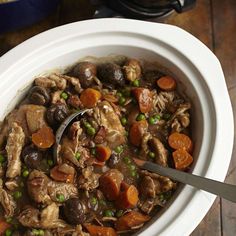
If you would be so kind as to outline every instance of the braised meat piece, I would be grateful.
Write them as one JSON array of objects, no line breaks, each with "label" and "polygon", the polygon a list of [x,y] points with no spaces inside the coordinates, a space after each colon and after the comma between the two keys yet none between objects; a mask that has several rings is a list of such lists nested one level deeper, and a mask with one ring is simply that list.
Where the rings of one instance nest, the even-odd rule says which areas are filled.
[{"label": "braised meat piece", "polygon": [[21,164],[20,157],[21,151],[23,147],[25,138],[25,135],[22,128],[16,123],[12,123],[12,128],[9,134],[7,142],[6,148],[8,159],[8,165],[6,175],[9,178],[13,178],[21,174]]}]

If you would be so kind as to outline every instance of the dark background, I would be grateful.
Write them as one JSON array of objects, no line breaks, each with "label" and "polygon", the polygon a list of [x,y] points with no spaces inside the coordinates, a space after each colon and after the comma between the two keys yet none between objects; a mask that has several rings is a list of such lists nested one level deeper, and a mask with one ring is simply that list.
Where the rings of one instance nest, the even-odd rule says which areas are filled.
[{"label": "dark background", "polygon": [[[199,39],[215,53],[221,62],[223,69],[234,112],[236,111],[236,0],[197,0],[197,4],[193,10],[181,14],[173,13],[168,17],[158,21],[161,22],[176,25],[186,30],[191,33]],[[56,26],[76,21],[92,18],[95,8],[91,7],[88,0],[63,0],[57,9],[45,19],[34,25],[20,30],[3,34],[0,34],[0,56],[23,41],[41,32]],[[200,224],[190,236],[236,236],[236,205],[225,200],[217,198],[211,209]],[[227,175],[226,182],[236,184],[236,145],[235,143],[231,163]],[[189,218],[194,220],[194,215]],[[222,156],[222,163],[224,160],[224,156]]]}]

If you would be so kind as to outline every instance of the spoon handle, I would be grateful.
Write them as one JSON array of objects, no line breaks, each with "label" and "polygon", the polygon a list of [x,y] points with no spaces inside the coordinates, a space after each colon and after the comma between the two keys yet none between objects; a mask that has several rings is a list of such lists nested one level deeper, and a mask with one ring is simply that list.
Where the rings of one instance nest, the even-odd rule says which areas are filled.
[{"label": "spoon handle", "polygon": [[145,169],[156,173],[165,176],[169,177],[177,181],[187,184],[214,194],[233,202],[236,202],[236,186],[234,185],[224,183],[206,178],[181,171],[174,169],[166,167],[163,167],[159,165],[152,163],[153,162],[142,161],[135,159],[136,164],[143,169]]}]

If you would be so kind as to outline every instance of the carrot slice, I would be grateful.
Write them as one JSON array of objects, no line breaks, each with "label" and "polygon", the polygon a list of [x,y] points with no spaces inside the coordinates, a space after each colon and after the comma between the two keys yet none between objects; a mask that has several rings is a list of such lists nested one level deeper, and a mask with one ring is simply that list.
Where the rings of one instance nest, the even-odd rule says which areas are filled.
[{"label": "carrot slice", "polygon": [[113,200],[117,199],[120,193],[120,189],[121,183],[124,177],[122,173],[116,169],[111,169],[108,171],[99,178],[99,182],[100,188],[103,193],[108,200]]},{"label": "carrot slice", "polygon": [[178,149],[183,148],[187,150],[185,151],[191,152],[193,147],[193,145],[192,141],[189,136],[186,135],[182,133],[175,132],[171,134],[168,138],[168,142],[170,147],[174,149]]},{"label": "carrot slice", "polygon": [[152,108],[153,103],[152,102],[152,94],[149,89],[145,88],[136,88],[132,90],[132,92],[137,100],[139,104],[139,108],[142,113],[146,113],[150,111]]},{"label": "carrot slice", "polygon": [[7,229],[8,229],[12,226],[10,224],[5,221],[6,220],[1,219],[0,222],[0,235],[3,235]]},{"label": "carrot slice", "polygon": [[159,88],[165,91],[172,91],[176,89],[176,83],[175,79],[174,79],[170,76],[165,76],[161,77],[161,78],[157,80],[157,84]]},{"label": "carrot slice", "polygon": [[104,162],[110,158],[111,154],[111,149],[109,147],[100,145],[96,147],[96,157],[99,161]]},{"label": "carrot slice", "polygon": [[117,200],[116,199],[116,204],[118,208],[122,209],[126,210],[124,209],[134,208],[137,204],[139,200],[138,193],[139,195],[137,188],[133,185],[129,185],[131,186],[126,187],[124,191],[120,193],[120,194]]},{"label": "carrot slice", "polygon": [[53,145],[55,141],[55,137],[53,133],[53,130],[49,127],[45,125],[35,133],[32,134],[32,142],[38,147],[43,149],[48,148],[49,148]]},{"label": "carrot slice", "polygon": [[176,169],[183,170],[187,168],[189,166],[190,166],[193,161],[193,157],[184,149],[182,148],[180,149],[179,149],[173,152],[172,154],[175,166]]},{"label": "carrot slice", "polygon": [[91,88],[88,88],[86,89],[81,93],[80,98],[81,101],[84,106],[84,107],[88,108],[92,108],[96,106],[97,102],[100,100],[102,95],[101,94],[99,91]]},{"label": "carrot slice", "polygon": [[84,226],[90,234],[92,236],[117,236],[117,235],[116,231],[112,228],[110,227],[106,227],[94,225],[88,224],[84,224]]},{"label": "carrot slice", "polygon": [[129,131],[129,139],[132,144],[136,146],[139,146],[141,143],[143,134],[144,134],[148,127],[148,124],[146,120],[140,120],[142,121],[134,122]]},{"label": "carrot slice", "polygon": [[115,228],[119,231],[128,230],[136,226],[138,226],[148,221],[151,217],[147,215],[145,215],[139,212],[133,211],[130,212],[122,216],[117,220],[115,224]]},{"label": "carrot slice", "polygon": [[60,166],[58,165],[56,166],[50,170],[50,175],[54,180],[62,182],[73,183],[74,181],[74,175],[72,174],[67,174],[60,171],[59,172],[59,168]]}]

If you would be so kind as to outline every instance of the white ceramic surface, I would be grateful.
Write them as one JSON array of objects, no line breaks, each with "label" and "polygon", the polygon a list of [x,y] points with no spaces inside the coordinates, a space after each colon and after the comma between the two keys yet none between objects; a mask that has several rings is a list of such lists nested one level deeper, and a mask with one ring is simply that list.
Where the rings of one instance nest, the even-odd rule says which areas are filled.
[{"label": "white ceramic surface", "polygon": [[[4,118],[5,114],[9,111],[24,93],[24,88],[32,81],[34,76],[53,68],[64,67],[85,56],[105,56],[111,53],[157,61],[169,69],[181,81],[187,95],[191,98],[193,106],[192,118],[193,122],[193,136],[195,144],[194,155],[195,162],[192,171],[196,174],[217,180],[224,181],[230,161],[233,143],[233,118],[231,106],[222,70],[219,62],[212,52],[198,40],[188,33],[174,26],[123,19],[102,19],[77,22],[49,30],[30,39],[13,49],[0,58],[0,99],[1,103],[0,110],[0,119]],[[167,236],[171,235],[180,236],[189,235],[202,219],[213,203],[215,196],[185,185],[171,205],[146,229],[138,234],[149,236],[156,235]]]}]

